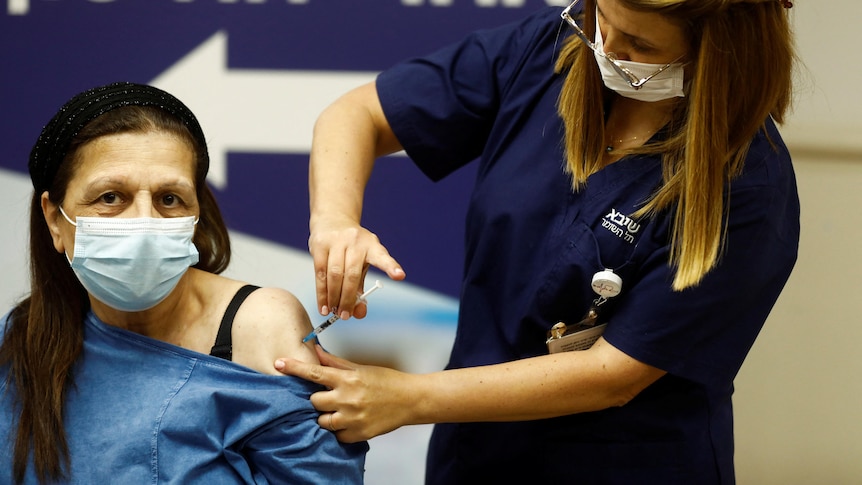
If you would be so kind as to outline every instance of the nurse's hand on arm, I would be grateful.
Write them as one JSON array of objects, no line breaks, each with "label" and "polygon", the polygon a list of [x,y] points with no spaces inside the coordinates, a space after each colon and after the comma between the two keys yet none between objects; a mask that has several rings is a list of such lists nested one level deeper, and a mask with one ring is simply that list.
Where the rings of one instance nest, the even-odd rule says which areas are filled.
[{"label": "nurse's hand on arm", "polygon": [[363,318],[367,312],[364,303],[357,304],[356,297],[363,289],[365,276],[369,266],[375,266],[394,280],[404,280],[405,272],[374,234],[360,225],[364,191],[376,158],[400,150],[400,146],[386,120],[378,99],[374,83],[369,83],[345,94],[322,113],[315,124],[310,160],[309,175],[310,197],[309,250],[313,259],[318,310],[325,316],[335,309],[343,320],[353,316]]},{"label": "nurse's hand on arm", "polygon": [[339,441],[354,442],[369,439],[406,425],[451,422],[480,422],[533,420],[622,406],[666,373],[662,370],[636,361],[601,338],[588,350],[553,354],[494,365],[443,371],[427,374],[410,374],[382,367],[359,365],[331,355],[316,346],[321,366],[288,359],[278,359],[274,366],[281,372],[321,384],[329,389],[312,394],[311,401],[315,408],[322,413],[318,421],[321,426],[336,432]]}]

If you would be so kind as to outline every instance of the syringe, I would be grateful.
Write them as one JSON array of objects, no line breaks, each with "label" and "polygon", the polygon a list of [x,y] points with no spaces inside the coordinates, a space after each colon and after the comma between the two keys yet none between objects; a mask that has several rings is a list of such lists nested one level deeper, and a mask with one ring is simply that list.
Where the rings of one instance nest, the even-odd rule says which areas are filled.
[{"label": "syringe", "polygon": [[[316,337],[327,328],[340,319],[340,318],[337,314],[333,314],[305,337],[302,341],[304,343]],[[378,279],[372,287],[360,295],[357,300],[359,302],[364,302],[368,295],[369,295],[377,289],[383,287],[382,283]]]}]

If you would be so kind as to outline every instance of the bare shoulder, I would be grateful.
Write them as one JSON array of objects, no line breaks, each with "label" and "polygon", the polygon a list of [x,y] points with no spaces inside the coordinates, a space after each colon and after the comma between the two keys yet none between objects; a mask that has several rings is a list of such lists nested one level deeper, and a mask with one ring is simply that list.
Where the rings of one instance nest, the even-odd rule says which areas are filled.
[{"label": "bare shoulder", "polygon": [[289,291],[278,288],[259,288],[248,296],[237,312],[232,330],[233,342],[233,361],[267,374],[281,375],[273,367],[274,360],[281,357],[289,357],[308,362],[318,363],[311,342],[303,344],[301,339],[312,330],[309,315],[298,299]]}]

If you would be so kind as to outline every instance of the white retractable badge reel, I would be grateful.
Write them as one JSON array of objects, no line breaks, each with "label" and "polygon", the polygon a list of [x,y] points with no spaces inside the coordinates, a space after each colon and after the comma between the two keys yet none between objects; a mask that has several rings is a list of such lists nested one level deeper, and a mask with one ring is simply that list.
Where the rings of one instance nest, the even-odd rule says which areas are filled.
[{"label": "white retractable badge reel", "polygon": [[597,325],[598,313],[598,308],[609,299],[619,295],[622,289],[622,279],[610,269],[605,269],[594,274],[591,281],[591,287],[598,297],[581,321],[574,325],[568,326],[563,322],[556,323],[548,333],[546,343],[550,353],[581,350],[589,349],[603,333],[607,323]]},{"label": "white retractable badge reel", "polygon": [[[604,299],[602,303],[608,299],[616,296],[621,292],[622,286],[622,279],[611,270],[605,269],[594,274],[592,278],[592,287],[596,294],[600,295],[600,299]],[[599,306],[601,303],[596,302]]]}]

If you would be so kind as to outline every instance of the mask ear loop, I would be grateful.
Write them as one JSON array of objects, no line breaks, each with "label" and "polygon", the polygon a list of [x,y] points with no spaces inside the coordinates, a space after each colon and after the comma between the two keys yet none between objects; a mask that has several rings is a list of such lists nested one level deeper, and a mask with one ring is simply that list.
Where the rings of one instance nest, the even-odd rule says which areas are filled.
[{"label": "mask ear loop", "polygon": [[65,212],[62,207],[63,206],[59,206],[59,210],[60,212],[67,221],[72,225],[76,227],[77,227],[77,223],[71,220]]},{"label": "mask ear loop", "polygon": [[[63,206],[59,206],[59,210],[60,212],[67,221],[68,222],[73,226],[77,228],[77,223],[71,220],[67,214],[65,212],[62,207]],[[68,254],[64,250],[64,255],[71,267],[72,263],[72,259],[69,258]]]}]

